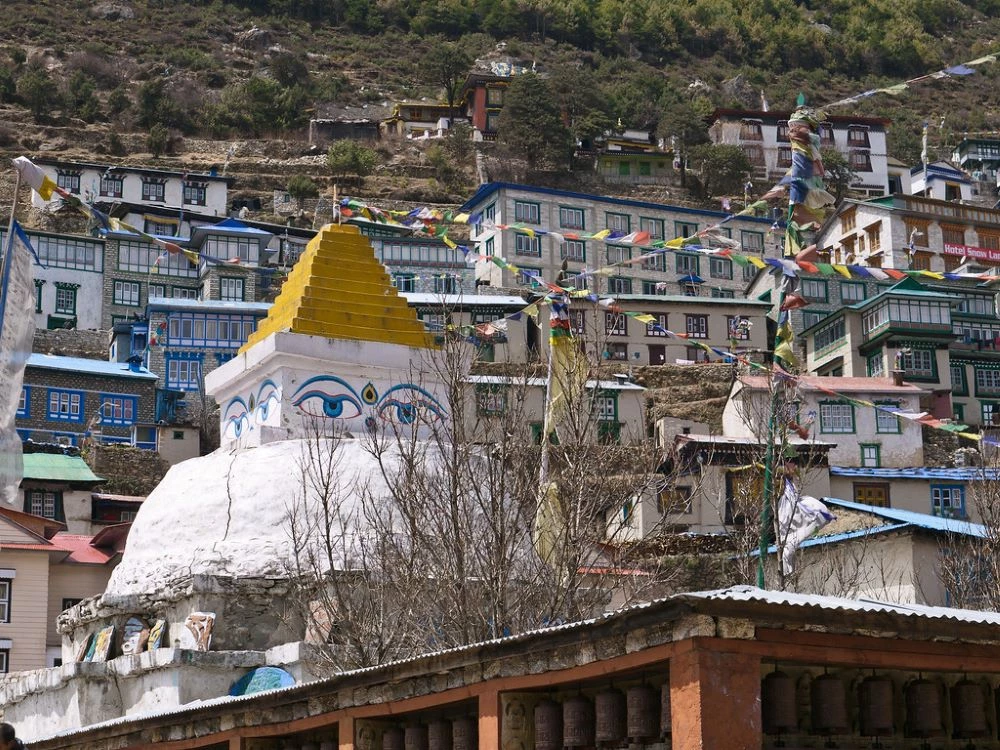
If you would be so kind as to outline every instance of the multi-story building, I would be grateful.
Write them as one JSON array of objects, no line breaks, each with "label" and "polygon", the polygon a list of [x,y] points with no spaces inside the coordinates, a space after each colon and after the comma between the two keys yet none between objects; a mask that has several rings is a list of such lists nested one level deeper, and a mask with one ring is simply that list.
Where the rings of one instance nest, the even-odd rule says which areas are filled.
[{"label": "multi-story building", "polygon": [[[122,202],[128,202],[152,206],[168,206],[183,209],[189,207],[216,217],[226,215],[228,189],[235,179],[219,175],[213,171],[206,173],[196,173],[132,166],[103,164],[37,158],[34,163],[60,187],[88,202],[99,204],[104,208]],[[32,193],[32,202],[39,209],[48,205],[37,193]]]},{"label": "multi-story building", "polygon": [[151,333],[150,343],[145,352],[147,368],[161,376],[164,388],[173,391],[203,393],[203,376],[233,357],[266,314],[271,303],[221,300],[175,299],[160,297],[151,299],[145,307],[148,328]]},{"label": "multi-story building", "polygon": [[76,445],[86,436],[104,443],[125,443],[152,450],[156,450],[156,387],[157,375],[135,363],[123,363],[34,353],[28,358],[16,419],[16,428],[22,439]]},{"label": "multi-story building", "polygon": [[510,317],[529,304],[519,296],[466,294],[450,295],[400,292],[429,330],[442,340],[447,331],[456,331],[477,349],[477,359],[482,362],[504,362],[522,365],[538,355],[538,328],[525,315],[518,315],[515,320]]},{"label": "multi-story building", "polygon": [[[791,165],[792,155],[788,124],[789,112],[718,109],[711,116],[713,123],[709,130],[710,139],[717,144],[739,145],[745,152],[754,168],[755,178],[769,185],[780,179]],[[846,159],[856,176],[851,190],[871,196],[885,195],[889,189],[886,140],[886,127],[890,121],[880,118],[845,116],[830,116],[820,125],[821,146],[839,151]]]},{"label": "multi-story building", "polygon": [[[638,258],[643,249],[601,241],[569,239],[564,235],[598,232],[607,229],[623,234],[648,232],[649,243],[681,237],[690,237],[727,219],[726,213],[507,183],[484,184],[462,207],[461,211],[482,216],[484,223],[473,226],[471,238],[483,256],[501,256],[522,270],[517,275],[487,260],[476,264],[477,283],[497,287],[540,286],[530,278],[537,273],[554,282],[564,263],[569,280],[578,273]],[[732,298],[741,294],[757,268],[737,266],[727,257],[669,250],[637,263],[621,265],[614,276],[582,276],[577,286],[608,295],[630,295],[680,294],[697,297]],[[778,254],[781,236],[771,231],[774,224],[771,218],[735,217],[716,230],[741,244],[743,253],[772,256]],[[554,236],[495,229],[495,224],[515,224],[559,235]]]},{"label": "multi-story building", "polygon": [[944,160],[932,163],[922,164],[911,168],[910,190],[908,192],[914,195],[948,201],[969,201],[972,197],[972,188],[973,182],[967,174]]},{"label": "multi-story building", "polygon": [[991,195],[995,200],[1000,184],[1000,139],[990,138],[971,138],[965,137],[958,145],[952,155],[952,161],[972,176],[973,182],[973,191]]},{"label": "multi-story building", "polygon": [[463,85],[460,96],[464,103],[464,113],[474,129],[474,137],[478,140],[496,140],[500,113],[503,106],[506,89],[512,77],[529,72],[531,68],[512,61],[492,61],[482,69],[471,72]]},{"label": "multi-story building", "polygon": [[[35,325],[39,328],[55,329],[62,328],[95,329],[100,327],[101,297],[105,253],[103,240],[82,236],[27,230],[28,237],[40,263],[33,263],[32,270],[36,290],[35,303]],[[0,243],[6,244],[6,228],[0,231]]]},{"label": "multi-story building", "polygon": [[52,444],[38,444],[29,442],[24,445],[23,476],[20,486],[23,497],[23,512],[64,524],[69,532],[75,534],[94,534],[92,505],[93,501],[92,489],[105,480],[95,474],[81,456],[77,448]]},{"label": "multi-story building", "polygon": [[438,295],[470,295],[476,292],[475,267],[467,262],[460,250],[450,248],[440,239],[402,235],[392,236],[372,236],[373,227],[358,225],[362,233],[370,237],[377,257],[387,268],[397,289],[404,293],[422,293]]}]

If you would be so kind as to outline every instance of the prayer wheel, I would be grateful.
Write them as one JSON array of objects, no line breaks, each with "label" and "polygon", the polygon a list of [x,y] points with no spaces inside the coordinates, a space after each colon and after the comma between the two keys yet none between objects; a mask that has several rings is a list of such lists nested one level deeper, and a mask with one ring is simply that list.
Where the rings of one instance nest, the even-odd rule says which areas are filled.
[{"label": "prayer wheel", "polygon": [[906,687],[905,694],[906,716],[906,735],[910,737],[925,738],[940,735],[943,728],[943,721],[940,690],[937,683],[927,679],[918,679],[913,681]]},{"label": "prayer wheel", "polygon": [[382,736],[382,750],[404,750],[404,734],[403,730],[397,727],[391,727],[384,730]]},{"label": "prayer wheel", "polygon": [[950,692],[952,715],[953,737],[957,739],[969,739],[985,737],[988,733],[988,728],[986,702],[986,696],[982,685],[971,680],[964,679],[958,682],[952,687]]},{"label": "prayer wheel", "polygon": [[428,750],[428,731],[426,726],[419,724],[413,724],[406,727],[404,733],[404,750]]},{"label": "prayer wheel", "polygon": [[594,708],[592,702],[584,696],[576,696],[566,699],[563,703],[563,744],[565,748],[588,747],[595,745]]},{"label": "prayer wheel", "polygon": [[846,689],[842,680],[837,675],[823,674],[814,679],[811,686],[812,733],[828,736],[848,733],[850,727],[847,708]]},{"label": "prayer wheel", "polygon": [[894,734],[893,683],[890,678],[883,676],[872,676],[865,679],[858,688],[858,708],[860,735],[870,737],[888,736]]},{"label": "prayer wheel", "polygon": [[640,742],[652,740],[658,737],[660,729],[659,702],[659,693],[655,688],[645,685],[638,685],[629,688],[626,693],[627,717],[627,736],[633,742]]},{"label": "prayer wheel", "polygon": [[763,729],[766,734],[773,735],[789,734],[797,731],[798,727],[796,697],[796,688],[794,679],[781,671],[775,671],[768,674],[763,678],[761,688],[762,722]]},{"label": "prayer wheel", "polygon": [[453,739],[451,721],[444,719],[437,719],[429,723],[427,728],[428,744],[428,750],[452,750],[452,743]]},{"label": "prayer wheel", "polygon": [[669,679],[661,686],[660,697],[660,729],[661,737],[670,737],[672,733],[671,695]]},{"label": "prayer wheel", "polygon": [[459,717],[452,721],[452,746],[453,750],[477,750],[478,746],[477,727],[477,720],[471,717]]},{"label": "prayer wheel", "polygon": [[622,742],[627,737],[627,720],[626,697],[619,689],[609,689],[598,693],[595,697],[595,737],[598,745],[609,745]]},{"label": "prayer wheel", "polygon": [[540,702],[535,706],[534,713],[535,739],[535,750],[561,750],[563,746],[563,710],[561,705],[555,701],[547,699]]}]

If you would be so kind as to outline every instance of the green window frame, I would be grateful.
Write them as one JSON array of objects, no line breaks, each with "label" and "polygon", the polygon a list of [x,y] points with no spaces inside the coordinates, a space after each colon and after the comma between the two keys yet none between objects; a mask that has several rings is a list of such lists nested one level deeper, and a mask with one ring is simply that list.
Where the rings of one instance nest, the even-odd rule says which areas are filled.
[{"label": "green window frame", "polygon": [[561,206],[559,208],[559,226],[564,229],[581,230],[585,230],[585,220],[586,212],[583,208],[572,206]]},{"label": "green window frame", "polygon": [[[840,283],[840,289],[841,299],[843,304],[851,304],[860,302],[866,299],[865,288],[864,282],[852,282],[844,281]],[[850,295],[846,292],[850,291]]]},{"label": "green window frame", "polygon": [[[901,434],[901,423],[900,418],[880,409],[876,410],[876,432],[882,434]],[[902,402],[887,400],[880,400],[874,402],[876,406],[900,408]]]},{"label": "green window frame", "polygon": [[652,169],[651,166],[651,162],[647,161],[640,161],[638,164],[640,176],[651,176]]},{"label": "green window frame", "polygon": [[968,396],[967,366],[963,363],[950,363],[950,374],[952,382],[952,395]]},{"label": "green window frame", "polygon": [[694,236],[698,230],[698,224],[689,222],[679,221],[675,221],[675,238],[686,238]]},{"label": "green window frame", "polygon": [[618,176],[630,176],[631,168],[630,163],[626,160],[621,160],[618,164]]},{"label": "green window frame", "polygon": [[[910,353],[902,355],[901,362],[907,380],[918,380],[928,382],[938,382],[938,374],[936,350],[923,348],[911,348]],[[930,369],[922,368],[918,370],[914,367],[917,363],[922,364],[929,361]]]},{"label": "green window frame", "polygon": [[965,419],[964,415],[965,409],[965,404],[953,403],[953,417],[957,422],[964,423]]},{"label": "green window frame", "polygon": [[860,465],[864,468],[881,468],[881,445],[874,443],[860,443]]},{"label": "green window frame", "polygon": [[829,434],[856,434],[856,424],[854,408],[852,404],[836,401],[820,401],[819,408],[820,433]]},{"label": "green window frame", "polygon": [[694,254],[676,253],[675,258],[675,266],[677,273],[692,274],[699,275],[700,260],[700,256]]},{"label": "green window frame", "polygon": [[828,302],[828,282],[824,279],[802,279],[801,286],[801,293],[803,297],[812,302],[820,302],[824,303]]},{"label": "green window frame", "polygon": [[869,355],[866,360],[866,366],[868,377],[885,377],[885,362],[883,349],[879,348],[877,351]]},{"label": "green window frame", "polygon": [[[530,425],[533,445],[541,445],[544,426],[543,422],[532,422]],[[554,445],[558,445],[559,443],[558,435],[554,430],[549,437],[549,444]]]},{"label": "green window frame", "polygon": [[496,416],[504,414],[507,410],[509,390],[506,385],[476,385],[476,407],[478,416]]},{"label": "green window frame", "polygon": [[982,396],[995,397],[1000,396],[1000,370],[991,368],[982,368],[974,367],[975,387],[975,392],[976,396]]},{"label": "green window frame", "polygon": [[984,427],[995,426],[1000,426],[1000,402],[996,401],[991,401],[981,400],[980,404],[982,423]]},{"label": "green window frame", "polygon": [[42,280],[34,279],[35,291],[35,313],[42,313],[42,288],[45,282]]},{"label": "green window frame", "polygon": [[70,315],[75,316],[77,308],[77,291],[81,285],[71,283],[55,282],[56,294],[56,298],[54,312],[58,315]]},{"label": "green window frame", "polygon": [[610,212],[606,212],[605,221],[606,228],[613,231],[619,231],[627,234],[631,232],[631,218],[629,214]]},{"label": "green window frame", "polygon": [[540,224],[541,208],[540,203],[528,201],[514,200],[514,218],[516,223],[535,224]]}]

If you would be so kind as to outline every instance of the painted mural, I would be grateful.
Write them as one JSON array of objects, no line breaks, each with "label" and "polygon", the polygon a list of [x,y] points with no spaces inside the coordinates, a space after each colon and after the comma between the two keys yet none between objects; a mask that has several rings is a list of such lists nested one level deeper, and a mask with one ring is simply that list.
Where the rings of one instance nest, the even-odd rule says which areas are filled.
[{"label": "painted mural", "polygon": [[447,418],[447,411],[438,399],[423,387],[410,383],[393,385],[381,393],[371,381],[358,390],[345,380],[333,375],[316,375],[305,381],[292,396],[291,403],[305,416],[332,419],[352,419],[365,416],[366,426],[374,427],[376,418],[389,422],[407,425],[418,421],[433,422]]},{"label": "painted mural", "polygon": [[269,416],[279,406],[281,399],[281,388],[270,378],[261,383],[257,389],[246,396],[236,396],[227,403],[223,412],[222,423],[222,431],[225,438],[236,439],[259,426],[266,423]]}]

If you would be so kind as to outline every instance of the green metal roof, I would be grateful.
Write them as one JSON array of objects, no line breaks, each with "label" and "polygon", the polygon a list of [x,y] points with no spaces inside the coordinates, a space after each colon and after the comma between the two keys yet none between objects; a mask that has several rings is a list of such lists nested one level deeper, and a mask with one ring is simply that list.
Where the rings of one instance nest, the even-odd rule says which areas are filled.
[{"label": "green metal roof", "polygon": [[32,453],[23,455],[24,473],[24,479],[88,483],[98,483],[105,480],[94,474],[84,460],[78,456],[70,456],[58,454]]}]

